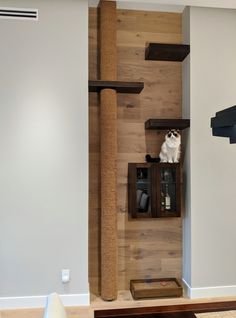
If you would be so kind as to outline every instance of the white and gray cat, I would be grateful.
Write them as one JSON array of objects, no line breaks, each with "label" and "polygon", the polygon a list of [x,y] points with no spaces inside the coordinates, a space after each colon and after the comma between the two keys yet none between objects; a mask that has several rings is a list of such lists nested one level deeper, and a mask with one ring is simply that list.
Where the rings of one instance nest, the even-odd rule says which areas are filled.
[{"label": "white and gray cat", "polygon": [[181,138],[179,130],[178,130],[173,129],[169,130],[165,136],[165,141],[163,142],[159,156],[160,158],[160,162],[176,163],[179,162],[180,158],[180,152]]},{"label": "white and gray cat", "polygon": [[146,161],[149,162],[157,162],[155,163],[162,162],[175,163],[179,162],[180,158],[180,154],[181,146],[180,148],[181,142],[181,136],[179,130],[172,129],[170,130],[169,130],[165,136],[165,140],[162,145],[159,157],[153,157],[149,154],[146,155]]}]

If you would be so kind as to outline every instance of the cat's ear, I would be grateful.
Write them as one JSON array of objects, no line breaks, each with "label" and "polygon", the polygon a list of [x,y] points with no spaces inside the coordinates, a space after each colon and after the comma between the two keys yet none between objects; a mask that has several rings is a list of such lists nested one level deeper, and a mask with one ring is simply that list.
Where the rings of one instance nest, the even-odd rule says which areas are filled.
[{"label": "cat's ear", "polygon": [[178,129],[176,130],[178,134],[180,134],[180,130]]}]

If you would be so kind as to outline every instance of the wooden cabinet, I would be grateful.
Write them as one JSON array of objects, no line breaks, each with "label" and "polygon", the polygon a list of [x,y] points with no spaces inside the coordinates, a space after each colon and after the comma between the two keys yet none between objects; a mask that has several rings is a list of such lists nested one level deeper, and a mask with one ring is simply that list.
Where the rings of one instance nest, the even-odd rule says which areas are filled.
[{"label": "wooden cabinet", "polygon": [[179,163],[129,163],[128,170],[128,197],[129,213],[132,218],[148,218],[171,217],[177,217],[181,215],[181,194],[180,171],[180,167]]}]

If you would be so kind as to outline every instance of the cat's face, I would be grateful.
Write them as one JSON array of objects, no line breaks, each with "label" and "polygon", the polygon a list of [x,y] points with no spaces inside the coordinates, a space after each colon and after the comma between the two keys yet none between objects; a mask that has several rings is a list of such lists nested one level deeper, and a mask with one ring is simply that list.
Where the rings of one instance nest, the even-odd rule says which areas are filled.
[{"label": "cat's face", "polygon": [[180,144],[180,138],[181,140],[180,131],[175,129],[172,129],[168,131],[165,137],[166,141],[168,141],[172,143]]}]

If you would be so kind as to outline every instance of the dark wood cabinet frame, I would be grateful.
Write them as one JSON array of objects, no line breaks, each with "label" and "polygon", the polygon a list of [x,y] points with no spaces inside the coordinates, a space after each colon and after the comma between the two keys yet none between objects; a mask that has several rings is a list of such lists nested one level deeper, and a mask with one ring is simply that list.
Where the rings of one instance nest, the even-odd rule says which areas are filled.
[{"label": "dark wood cabinet frame", "polygon": [[[174,217],[181,217],[181,188],[180,167],[180,163],[129,163],[128,168],[128,207],[129,213],[131,218],[151,218]],[[176,211],[161,210],[161,168],[175,168],[175,173],[176,195],[175,193],[176,201]],[[137,208],[137,193],[136,195],[137,187],[137,169],[142,169],[144,168],[150,169],[150,207],[150,211],[146,212],[139,212]]]}]

